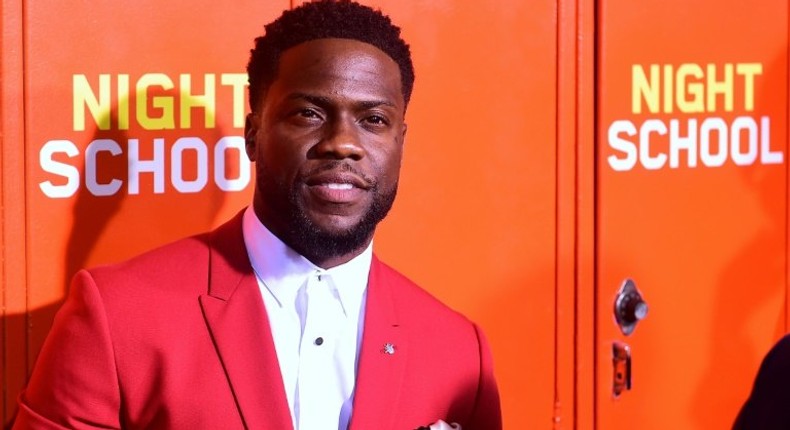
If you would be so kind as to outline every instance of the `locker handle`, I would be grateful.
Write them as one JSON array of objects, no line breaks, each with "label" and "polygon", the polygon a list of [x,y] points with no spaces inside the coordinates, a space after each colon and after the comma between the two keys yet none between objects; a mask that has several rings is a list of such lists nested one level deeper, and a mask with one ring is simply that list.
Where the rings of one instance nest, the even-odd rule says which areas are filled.
[{"label": "locker handle", "polygon": [[630,346],[622,342],[614,341],[612,350],[613,358],[613,396],[616,398],[620,396],[624,391],[631,389],[631,351]]}]

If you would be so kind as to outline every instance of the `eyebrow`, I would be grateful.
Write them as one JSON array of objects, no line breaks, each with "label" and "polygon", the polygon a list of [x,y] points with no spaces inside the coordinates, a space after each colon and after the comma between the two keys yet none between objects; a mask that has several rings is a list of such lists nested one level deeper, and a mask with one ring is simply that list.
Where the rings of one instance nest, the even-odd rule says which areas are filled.
[{"label": "eyebrow", "polygon": [[[297,92],[289,95],[286,99],[295,100],[305,100],[318,106],[327,106],[332,104],[332,100],[327,97],[308,94],[306,93]],[[376,99],[372,100],[364,100],[356,102],[355,104],[358,108],[367,109],[374,108],[380,106],[386,106],[396,108],[396,105],[392,102],[388,100],[381,100]]]}]

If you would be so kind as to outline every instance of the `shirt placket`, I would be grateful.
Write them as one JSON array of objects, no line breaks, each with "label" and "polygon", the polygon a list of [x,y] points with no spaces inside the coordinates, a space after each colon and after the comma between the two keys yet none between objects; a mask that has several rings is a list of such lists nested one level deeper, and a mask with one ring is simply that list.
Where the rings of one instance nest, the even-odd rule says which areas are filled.
[{"label": "shirt placket", "polygon": [[314,430],[336,428],[341,404],[337,400],[343,397],[336,392],[342,385],[336,368],[335,355],[341,325],[345,317],[341,305],[335,296],[327,275],[323,273],[314,273],[308,279],[306,286],[307,306],[304,330],[301,338],[297,393],[299,397],[298,430]]}]

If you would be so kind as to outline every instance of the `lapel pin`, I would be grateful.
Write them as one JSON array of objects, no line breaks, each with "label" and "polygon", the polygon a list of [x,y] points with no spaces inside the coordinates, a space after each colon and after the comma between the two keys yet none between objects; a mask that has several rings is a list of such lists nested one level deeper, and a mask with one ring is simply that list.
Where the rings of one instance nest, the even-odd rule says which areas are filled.
[{"label": "lapel pin", "polygon": [[393,355],[395,352],[395,345],[391,343],[386,343],[383,347],[382,352],[388,355]]}]

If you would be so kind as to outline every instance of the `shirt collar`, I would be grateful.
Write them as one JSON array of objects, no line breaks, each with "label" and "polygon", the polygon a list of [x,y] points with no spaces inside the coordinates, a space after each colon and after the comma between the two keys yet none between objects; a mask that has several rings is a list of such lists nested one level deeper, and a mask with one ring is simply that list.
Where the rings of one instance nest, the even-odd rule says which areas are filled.
[{"label": "shirt collar", "polygon": [[319,276],[326,279],[337,292],[346,315],[356,315],[359,311],[366,290],[372,258],[372,243],[360,254],[348,262],[329,269],[320,268],[285,244],[262,224],[250,205],[243,214],[243,233],[245,245],[253,269],[258,277],[275,298],[281,307],[287,304],[293,305],[298,291],[310,276]]}]

